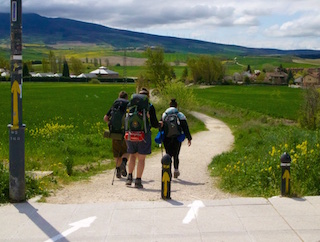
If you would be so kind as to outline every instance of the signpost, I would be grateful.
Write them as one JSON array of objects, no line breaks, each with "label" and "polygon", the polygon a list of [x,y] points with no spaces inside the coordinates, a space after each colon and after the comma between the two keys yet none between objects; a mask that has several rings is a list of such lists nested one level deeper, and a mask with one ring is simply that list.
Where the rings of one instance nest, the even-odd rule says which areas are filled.
[{"label": "signpost", "polygon": [[11,202],[21,202],[25,200],[25,159],[24,136],[25,126],[22,122],[22,70],[22,0],[11,0],[11,64],[11,117],[11,124],[8,125],[9,131],[9,170],[10,174],[9,187],[9,198]]}]

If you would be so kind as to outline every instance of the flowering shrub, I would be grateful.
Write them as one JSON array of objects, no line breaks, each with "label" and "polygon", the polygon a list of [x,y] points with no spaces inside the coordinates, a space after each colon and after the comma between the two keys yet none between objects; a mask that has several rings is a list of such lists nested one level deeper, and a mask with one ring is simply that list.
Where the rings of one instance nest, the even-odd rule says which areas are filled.
[{"label": "flowering shrub", "polygon": [[222,181],[221,182],[222,187],[235,192],[243,193],[246,195],[250,195],[255,194],[261,196],[269,196],[280,195],[281,177],[280,157],[285,151],[291,156],[291,174],[290,178],[291,182],[291,194],[296,196],[315,195],[319,195],[320,191],[320,165],[319,161],[320,157],[320,144],[318,143],[310,145],[307,140],[295,145],[281,144],[278,146],[272,146],[271,150],[264,157],[258,158],[255,162],[251,156],[250,159],[246,156],[236,161],[231,160],[227,165],[226,164],[221,172]]},{"label": "flowering shrub", "polygon": [[74,126],[72,125],[67,125],[63,124],[63,125],[56,123],[51,122],[45,124],[44,127],[40,128],[30,129],[29,132],[30,136],[34,138],[40,137],[43,138],[49,138],[61,132],[65,132],[65,131],[74,129]]}]

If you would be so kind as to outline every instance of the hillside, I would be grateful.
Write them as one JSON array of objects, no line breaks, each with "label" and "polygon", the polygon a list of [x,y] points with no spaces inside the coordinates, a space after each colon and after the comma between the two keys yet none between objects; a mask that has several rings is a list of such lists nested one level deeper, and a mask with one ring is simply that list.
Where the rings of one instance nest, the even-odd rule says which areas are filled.
[{"label": "hillside", "polygon": [[[23,14],[23,43],[30,43],[53,44],[60,42],[75,41],[85,43],[107,44],[117,48],[127,48],[131,47],[138,48],[142,48],[146,46],[161,46],[167,51],[185,52],[203,54],[213,54],[221,56],[248,55],[290,55],[305,58],[320,58],[320,51],[308,50],[291,50],[287,51],[274,49],[267,49],[249,48],[232,45],[225,45],[190,39],[154,35],[130,31],[111,28],[96,24],[88,23],[69,19],[59,18],[49,18],[34,14]],[[10,40],[10,13],[0,13],[0,42],[8,43]]]}]

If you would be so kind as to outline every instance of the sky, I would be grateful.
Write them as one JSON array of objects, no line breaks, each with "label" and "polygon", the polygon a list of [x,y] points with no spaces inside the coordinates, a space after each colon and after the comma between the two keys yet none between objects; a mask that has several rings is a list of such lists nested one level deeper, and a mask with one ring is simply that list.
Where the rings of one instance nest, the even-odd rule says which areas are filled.
[{"label": "sky", "polygon": [[[257,48],[273,48],[286,50],[299,49],[307,49],[320,50],[320,0],[227,0],[164,0],[160,1],[142,0],[106,0],[102,1],[94,0],[22,0],[22,13],[36,13],[42,16],[67,18],[102,25],[113,28],[166,36],[201,40],[211,42]],[[0,12],[10,12],[10,0],[0,0]]]}]

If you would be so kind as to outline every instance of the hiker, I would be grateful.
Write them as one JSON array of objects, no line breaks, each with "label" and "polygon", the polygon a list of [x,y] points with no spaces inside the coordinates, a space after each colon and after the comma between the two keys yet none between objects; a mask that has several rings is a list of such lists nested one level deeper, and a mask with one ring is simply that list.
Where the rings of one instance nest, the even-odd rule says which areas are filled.
[{"label": "hiker", "polygon": [[163,141],[166,153],[173,157],[174,163],[174,178],[178,178],[180,174],[179,169],[179,155],[182,143],[186,136],[188,140],[188,146],[190,146],[192,138],[189,130],[187,121],[186,117],[183,113],[178,111],[178,105],[175,99],[171,99],[170,106],[162,115],[160,123],[162,128],[164,131],[164,136]]},{"label": "hiker", "polygon": [[[151,154],[151,127],[158,128],[159,126],[158,120],[156,116],[156,111],[153,105],[149,101],[149,92],[146,88],[142,88],[139,94],[133,94],[132,98],[128,104],[126,120],[126,134],[125,136],[127,144],[127,151],[130,155],[128,166],[128,175],[126,185],[131,186],[133,179],[133,172],[135,168],[137,158],[138,160],[135,183],[135,188],[143,188],[142,182],[141,180],[145,165],[145,161],[146,155]],[[135,112],[140,114],[134,114],[134,110],[136,110]],[[136,119],[132,122],[131,124],[131,119]],[[139,109],[138,106],[142,106]],[[142,116],[139,118],[138,116]]]},{"label": "hiker", "polygon": [[126,166],[129,154],[127,153],[127,149],[126,142],[124,139],[124,116],[126,112],[126,108],[128,103],[128,95],[124,90],[119,93],[118,99],[115,100],[112,106],[104,117],[104,121],[108,123],[110,133],[110,137],[112,140],[112,145],[113,155],[115,160],[116,166],[116,177],[121,179],[121,175],[126,178],[127,175]]}]

